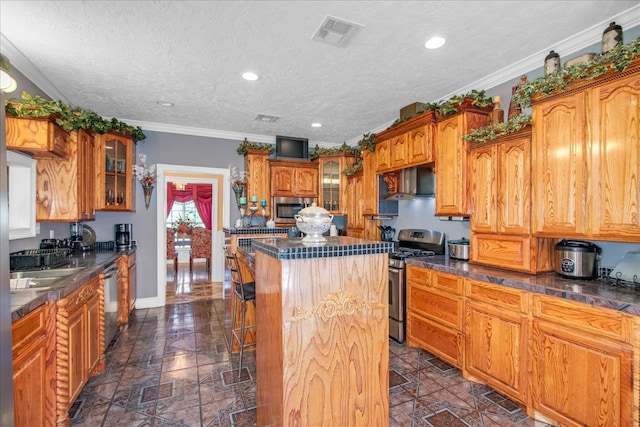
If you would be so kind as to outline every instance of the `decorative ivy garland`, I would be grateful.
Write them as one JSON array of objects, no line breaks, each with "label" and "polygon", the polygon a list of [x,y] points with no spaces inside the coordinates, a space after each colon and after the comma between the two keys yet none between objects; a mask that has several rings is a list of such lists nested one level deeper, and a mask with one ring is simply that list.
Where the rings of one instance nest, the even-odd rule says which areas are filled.
[{"label": "decorative ivy garland", "polygon": [[474,130],[468,134],[463,136],[462,139],[471,142],[480,143],[492,141],[499,137],[516,132],[522,129],[527,125],[531,123],[531,115],[518,114],[506,122],[502,122],[495,124],[479,128]]},{"label": "decorative ivy garland", "polygon": [[245,155],[251,150],[267,150],[271,155],[275,150],[275,146],[272,144],[265,143],[249,142],[246,137],[238,147],[236,152],[240,155]]},{"label": "decorative ivy garland", "polygon": [[316,146],[314,150],[310,155],[310,159],[313,160],[317,158],[322,155],[326,155],[339,154],[343,153],[346,154],[357,154],[360,150],[356,147],[351,147],[344,142],[341,146],[333,148],[323,148]]},{"label": "decorative ivy garland", "polygon": [[597,55],[593,60],[586,63],[573,65],[559,70],[546,76],[538,78],[519,87],[512,99],[523,107],[531,107],[531,97],[538,94],[549,94],[556,91],[565,89],[571,83],[582,80],[592,79],[602,75],[614,69],[620,72],[625,70],[631,63],[640,56],[640,37],[629,44],[624,45],[620,45],[601,55]]},{"label": "decorative ivy garland", "polygon": [[19,118],[39,118],[48,117],[54,115],[57,124],[67,131],[83,129],[91,129],[99,134],[103,134],[109,132],[113,132],[125,135],[129,135],[136,141],[144,140],[146,137],[141,128],[128,125],[114,118],[108,120],[91,111],[86,111],[78,107],[73,108],[65,104],[61,101],[54,101],[43,98],[37,95],[33,96],[27,92],[22,92],[22,100],[12,99],[5,100],[5,111],[8,116]]}]

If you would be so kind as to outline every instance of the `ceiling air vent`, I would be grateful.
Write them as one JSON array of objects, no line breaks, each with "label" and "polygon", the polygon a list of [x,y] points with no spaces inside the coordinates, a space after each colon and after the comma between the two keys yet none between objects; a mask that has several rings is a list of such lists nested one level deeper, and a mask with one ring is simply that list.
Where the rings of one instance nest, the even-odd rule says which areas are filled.
[{"label": "ceiling air vent", "polygon": [[319,27],[311,39],[341,47],[346,47],[357,33],[364,25],[359,24],[342,19],[330,16],[326,16],[324,20]]},{"label": "ceiling air vent", "polygon": [[278,116],[262,114],[258,114],[255,119],[257,121],[271,123],[275,123],[280,117]]}]

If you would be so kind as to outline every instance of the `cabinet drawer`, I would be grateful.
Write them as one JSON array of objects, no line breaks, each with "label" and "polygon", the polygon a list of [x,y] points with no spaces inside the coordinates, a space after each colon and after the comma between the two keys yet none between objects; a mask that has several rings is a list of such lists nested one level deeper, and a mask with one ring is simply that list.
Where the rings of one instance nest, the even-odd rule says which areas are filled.
[{"label": "cabinet drawer", "polygon": [[42,305],[23,317],[12,323],[12,350],[14,353],[17,348],[21,347],[31,340],[32,338],[40,335],[44,335],[45,331],[45,306]]},{"label": "cabinet drawer", "polygon": [[431,271],[425,268],[419,267],[412,265],[407,265],[406,271],[407,275],[407,281],[409,281],[422,284],[426,286],[430,285],[431,275]]},{"label": "cabinet drawer", "polygon": [[407,321],[407,339],[408,345],[421,348],[434,354],[449,363],[459,368],[462,366],[462,355],[461,346],[462,340],[461,335],[458,331],[444,327],[437,323],[416,314],[409,314]]},{"label": "cabinet drawer", "polygon": [[462,277],[446,273],[439,272],[434,270],[431,275],[431,284],[433,287],[442,289],[446,291],[451,291],[460,296],[462,295],[463,285],[464,281]]},{"label": "cabinet drawer", "polygon": [[609,309],[592,307],[582,303],[563,299],[539,295],[533,295],[533,311],[535,317],[567,326],[574,330],[579,329],[628,343],[632,343],[634,321],[633,316]]},{"label": "cabinet drawer", "polygon": [[470,261],[473,263],[530,273],[548,272],[553,270],[551,263],[553,246],[551,239],[536,238],[493,234],[471,234],[471,247]]},{"label": "cabinet drawer", "polygon": [[69,134],[55,123],[55,119],[51,118],[22,118],[6,117],[5,121],[6,127],[6,143],[8,149],[13,149],[30,154],[36,158],[48,158],[55,157],[67,159],[69,155]]},{"label": "cabinet drawer", "polygon": [[462,322],[463,304],[462,299],[452,295],[447,295],[441,291],[429,289],[416,284],[410,283],[408,299],[408,311],[414,312],[431,319],[446,326],[460,330],[462,326]]},{"label": "cabinet drawer", "polygon": [[85,285],[81,287],[62,300],[58,302],[58,305],[62,303],[66,305],[65,309],[67,312],[71,312],[80,307],[87,302],[90,298],[98,293],[100,289],[101,283],[99,276],[95,278]]},{"label": "cabinet drawer", "polygon": [[491,305],[495,305],[521,312],[526,314],[528,305],[526,300],[527,294],[523,291],[503,286],[470,279],[466,279],[466,297],[485,302]]}]

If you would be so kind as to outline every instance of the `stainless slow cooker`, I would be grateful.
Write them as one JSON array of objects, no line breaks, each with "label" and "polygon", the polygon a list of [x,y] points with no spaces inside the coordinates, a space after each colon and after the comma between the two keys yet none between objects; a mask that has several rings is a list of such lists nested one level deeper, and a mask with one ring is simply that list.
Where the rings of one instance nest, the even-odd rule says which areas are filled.
[{"label": "stainless slow cooker", "polygon": [[463,239],[450,241],[448,242],[449,256],[451,258],[461,260],[469,260],[469,240],[465,238],[461,238]]},{"label": "stainless slow cooker", "polygon": [[598,265],[602,251],[600,247],[592,243],[583,241],[573,240],[564,240],[564,239],[555,244],[554,261],[554,271],[558,274],[566,278],[577,279],[593,279],[597,277],[598,273]]}]

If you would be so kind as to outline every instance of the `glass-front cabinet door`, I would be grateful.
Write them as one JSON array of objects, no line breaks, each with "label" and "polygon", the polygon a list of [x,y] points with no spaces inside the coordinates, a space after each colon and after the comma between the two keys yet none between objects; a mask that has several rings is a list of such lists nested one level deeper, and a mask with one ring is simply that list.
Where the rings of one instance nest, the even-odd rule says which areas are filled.
[{"label": "glass-front cabinet door", "polygon": [[354,163],[354,156],[345,154],[333,155],[328,155],[319,157],[320,179],[320,199],[318,204],[334,214],[342,215],[346,213],[346,208],[347,178],[342,172]]},{"label": "glass-front cabinet door", "polygon": [[133,139],[119,135],[108,133],[100,136],[100,143],[98,148],[97,171],[97,178],[96,204],[99,210],[116,211],[134,211],[134,204],[133,165],[135,146]]},{"label": "glass-front cabinet door", "polygon": [[321,172],[322,178],[323,207],[329,211],[335,211],[339,210],[340,204],[340,179],[339,162],[332,160],[328,160],[323,163]]}]

